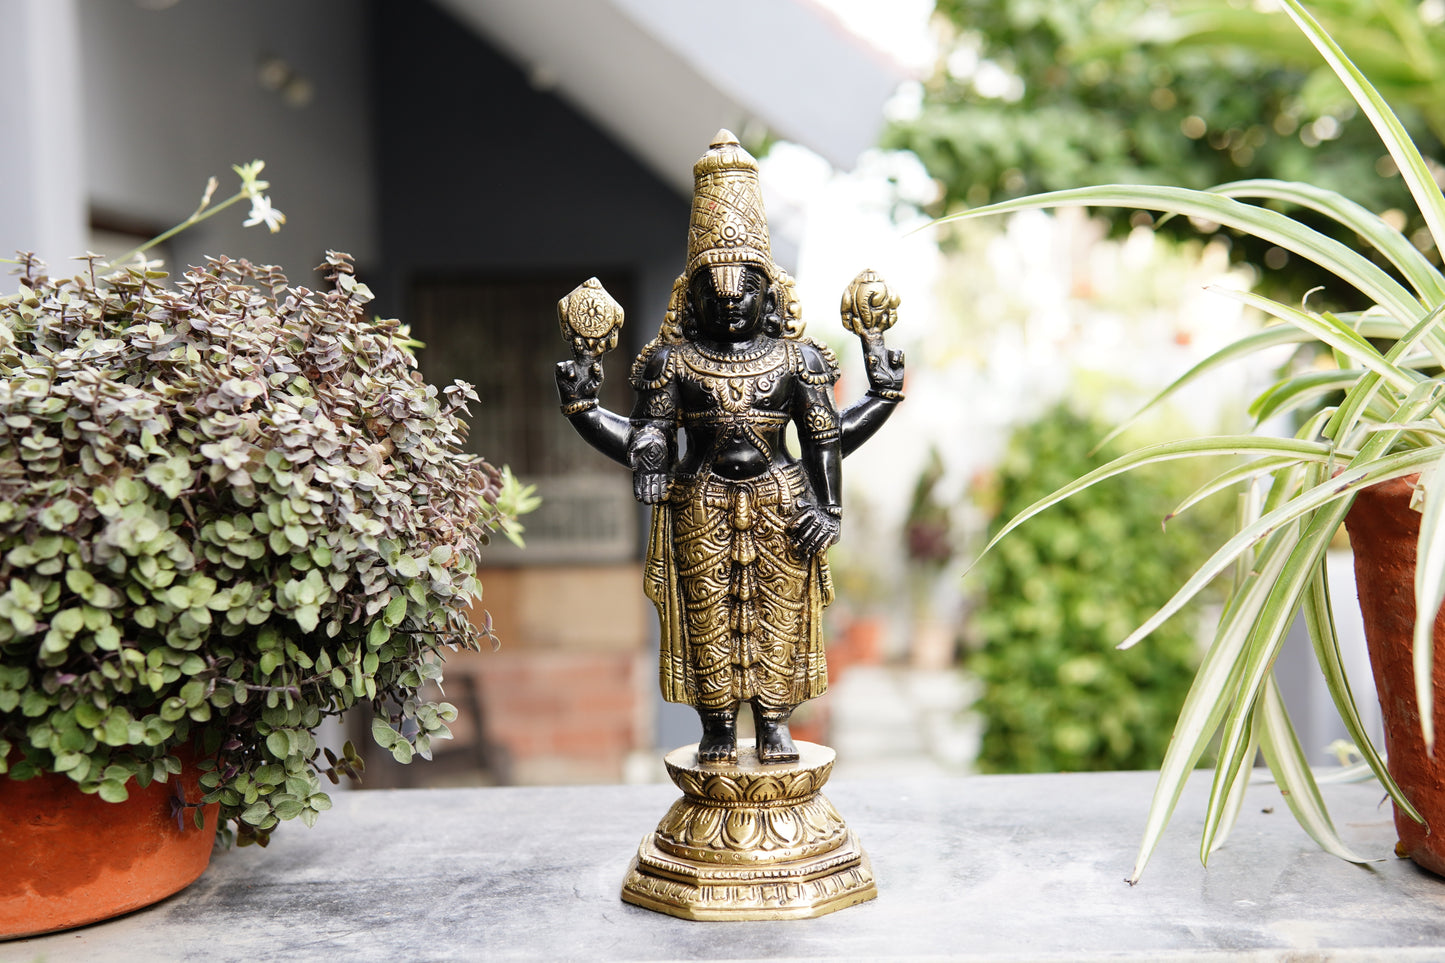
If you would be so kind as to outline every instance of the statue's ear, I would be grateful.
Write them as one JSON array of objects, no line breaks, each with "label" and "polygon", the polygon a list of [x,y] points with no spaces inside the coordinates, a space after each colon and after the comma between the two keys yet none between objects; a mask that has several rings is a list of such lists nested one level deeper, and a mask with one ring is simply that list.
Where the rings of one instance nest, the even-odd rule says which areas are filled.
[{"label": "statue's ear", "polygon": [[783,320],[779,307],[779,299],[776,284],[767,284],[763,315],[765,333],[769,336],[775,338],[782,336]]},{"label": "statue's ear", "polygon": [[694,298],[690,286],[689,286],[684,295],[678,318],[679,326],[684,340],[692,341],[696,339],[698,333]]}]

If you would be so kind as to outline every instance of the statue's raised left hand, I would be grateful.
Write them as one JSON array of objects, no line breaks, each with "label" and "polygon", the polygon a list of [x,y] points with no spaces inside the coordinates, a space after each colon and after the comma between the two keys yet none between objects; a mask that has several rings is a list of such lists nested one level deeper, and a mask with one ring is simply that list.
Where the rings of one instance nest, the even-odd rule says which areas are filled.
[{"label": "statue's raised left hand", "polygon": [[838,541],[841,531],[841,518],[832,514],[826,509],[800,498],[798,504],[799,510],[789,524],[788,533],[799,555],[805,558],[818,554]]},{"label": "statue's raised left hand", "polygon": [[864,352],[868,381],[871,388],[894,391],[901,390],[904,378],[904,353],[900,350],[889,349],[880,333],[860,338]]}]

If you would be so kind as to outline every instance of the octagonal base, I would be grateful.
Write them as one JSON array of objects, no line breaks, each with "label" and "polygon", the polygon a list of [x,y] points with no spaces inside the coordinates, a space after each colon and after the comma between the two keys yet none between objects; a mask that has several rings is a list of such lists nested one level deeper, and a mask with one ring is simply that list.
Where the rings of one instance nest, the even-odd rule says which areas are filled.
[{"label": "octagonal base", "polygon": [[642,842],[623,883],[622,898],[629,903],[682,918],[704,920],[805,918],[820,916],[877,896],[871,866],[858,840],[820,790],[830,774],[836,754],[829,748],[800,741],[798,762],[773,765],[759,764],[753,740],[742,740],[737,764],[699,764],[695,744],[669,752],[665,760],[669,775],[684,793],[663,818],[656,831]]}]

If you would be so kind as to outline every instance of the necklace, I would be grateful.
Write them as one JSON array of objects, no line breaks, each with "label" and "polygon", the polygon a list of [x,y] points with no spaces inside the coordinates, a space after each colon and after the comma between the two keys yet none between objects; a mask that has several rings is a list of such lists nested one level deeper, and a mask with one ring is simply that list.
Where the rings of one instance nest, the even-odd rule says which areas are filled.
[{"label": "necklace", "polygon": [[782,342],[770,339],[762,345],[739,355],[721,355],[708,351],[693,341],[681,352],[684,363],[697,377],[703,388],[714,400],[721,411],[738,414],[749,411],[756,397],[771,390],[778,377],[775,373],[783,364],[788,355],[786,347]]},{"label": "necklace", "polygon": [[772,339],[762,339],[758,345],[745,351],[728,353],[720,352],[707,348],[700,342],[692,342],[693,348],[701,355],[709,360],[722,363],[733,363],[757,360],[767,354],[778,343]]}]

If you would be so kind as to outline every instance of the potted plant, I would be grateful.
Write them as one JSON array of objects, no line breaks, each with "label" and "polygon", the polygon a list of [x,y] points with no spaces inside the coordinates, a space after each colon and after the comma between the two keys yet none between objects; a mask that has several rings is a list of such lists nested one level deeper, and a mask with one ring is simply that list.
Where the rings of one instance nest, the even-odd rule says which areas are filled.
[{"label": "potted plant", "polygon": [[[421,695],[449,647],[475,648],[491,632],[469,620],[479,549],[528,499],[507,474],[461,450],[469,385],[433,389],[419,375],[403,325],[368,316],[369,290],[354,277],[349,256],[332,252],[323,266],[331,288],[323,293],[291,284],[278,268],[213,257],[168,287],[163,273],[144,261],[109,271],[92,256],[74,278],[53,278],[36,259],[21,257],[17,292],[0,298],[0,805],[7,815],[0,827],[0,936],[43,931],[111,916],[178,890],[204,870],[217,823],[240,843],[265,843],[278,821],[298,817],[309,824],[332,803],[319,784],[360,768],[349,743],[340,756],[316,743],[322,721],[369,702],[375,739],[403,763],[428,752],[455,710]],[[156,845],[154,825],[134,852],[110,855],[95,849],[123,831],[85,822],[112,818],[138,797],[158,797],[143,818],[170,828],[185,851],[158,892],[135,876]],[[204,202],[187,224],[248,196],[254,223],[280,224],[263,193],[259,163],[241,168],[242,192],[212,209]],[[62,867],[59,854],[74,850],[81,864]],[[55,828],[72,811],[81,825]]]},{"label": "potted plant", "polygon": [[[1298,820],[1324,849],[1359,862],[1335,832],[1271,675],[1274,661],[1296,616],[1302,615],[1339,712],[1366,763],[1394,800],[1403,850],[1439,873],[1445,861],[1425,848],[1423,821],[1445,826],[1445,799],[1427,799],[1424,779],[1402,776],[1409,765],[1405,732],[1432,764],[1438,710],[1432,693],[1432,624],[1445,596],[1445,477],[1436,467],[1445,458],[1445,386],[1437,376],[1445,358],[1445,275],[1396,228],[1346,197],[1305,184],[1251,179],[1205,191],[1146,186],[1104,186],[1044,194],[972,210],[945,220],[1056,206],[1123,206],[1197,217],[1243,231],[1304,257],[1361,293],[1373,304],[1367,310],[1343,315],[1297,308],[1250,293],[1222,293],[1237,297],[1280,322],[1234,342],[1187,372],[1157,400],[1215,368],[1264,349],[1305,342],[1325,345],[1335,364],[1289,374],[1261,394],[1250,409],[1259,422],[1287,412],[1302,413],[1303,423],[1293,439],[1264,435],[1192,438],[1135,450],[1069,484],[1017,515],[988,545],[993,545],[1021,523],[1093,483],[1144,464],[1197,456],[1244,455],[1251,459],[1223,472],[1184,501],[1175,515],[1204,497],[1252,481],[1254,494],[1242,498],[1236,530],[1156,614],[1119,644],[1135,645],[1215,578],[1233,573],[1232,593],[1173,730],[1130,883],[1137,881],[1172,813],[1191,771],[1216,735],[1220,742],[1201,844],[1201,860],[1218,848],[1238,812],[1249,773],[1260,749]],[[1394,484],[1408,501],[1403,512],[1420,525],[1403,536],[1408,547],[1418,546],[1419,564],[1385,592],[1405,601],[1404,640],[1369,639],[1386,717],[1403,707],[1405,717],[1387,724],[1388,768],[1361,725],[1347,677],[1342,670],[1326,578],[1326,548],[1347,519],[1357,550],[1368,540],[1362,515],[1350,516],[1358,495],[1363,507]],[[1445,249],[1445,200],[1420,153],[1381,96],[1298,0],[1281,0],[1284,8],[1371,119],[1422,214],[1437,248]],[[1366,242],[1387,267],[1273,208],[1303,208],[1351,230]],[[1403,684],[1384,679],[1381,667],[1389,661],[1414,672]],[[1384,652],[1392,645],[1406,649],[1403,659]],[[1412,493],[1423,514],[1408,509]]]}]

